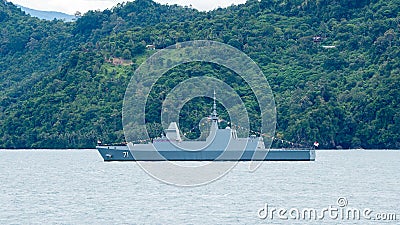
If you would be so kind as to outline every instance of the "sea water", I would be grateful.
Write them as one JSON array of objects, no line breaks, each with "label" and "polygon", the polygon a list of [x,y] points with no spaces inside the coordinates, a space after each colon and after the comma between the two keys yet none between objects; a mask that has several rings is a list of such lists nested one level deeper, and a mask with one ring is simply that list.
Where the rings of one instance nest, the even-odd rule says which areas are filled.
[{"label": "sea water", "polygon": [[[248,171],[249,162],[240,163],[224,177],[210,184],[192,188],[184,188],[165,184],[151,177],[134,162],[119,162],[105,163],[96,150],[0,150],[0,224],[284,224],[400,224],[400,151],[318,151],[316,162],[263,162],[260,168],[253,173]],[[369,215],[347,219],[346,211],[355,210]],[[308,212],[317,212],[317,217],[306,215]]]}]

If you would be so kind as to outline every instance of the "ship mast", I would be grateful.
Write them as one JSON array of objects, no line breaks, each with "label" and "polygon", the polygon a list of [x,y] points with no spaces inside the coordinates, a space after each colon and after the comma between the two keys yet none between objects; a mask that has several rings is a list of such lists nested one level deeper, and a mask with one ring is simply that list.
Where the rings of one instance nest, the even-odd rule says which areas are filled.
[{"label": "ship mast", "polygon": [[216,93],[214,89],[214,94],[213,101],[214,99],[213,108],[212,119],[213,121],[217,121],[218,123],[218,116],[216,108]]},{"label": "ship mast", "polygon": [[218,129],[218,120],[219,120],[217,112],[216,101],[216,93],[214,89],[213,104],[213,111],[211,115],[212,122],[212,126],[214,129]]}]

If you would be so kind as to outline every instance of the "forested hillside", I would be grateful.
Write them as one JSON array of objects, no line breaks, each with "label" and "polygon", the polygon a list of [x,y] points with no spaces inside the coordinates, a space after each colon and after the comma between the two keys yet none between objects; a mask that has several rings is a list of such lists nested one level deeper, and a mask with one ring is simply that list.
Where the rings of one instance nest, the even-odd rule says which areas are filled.
[{"label": "forested hillside", "polygon": [[[145,45],[154,45],[158,50],[179,42],[194,40],[212,40],[229,44],[248,54],[260,67],[266,75],[274,93],[277,107],[277,138],[305,145],[309,145],[318,139],[323,148],[400,148],[400,32],[400,0],[329,0],[250,0],[245,4],[207,12],[200,12],[194,9],[172,5],[161,5],[150,0],[138,0],[130,3],[120,4],[109,10],[88,12],[75,22],[43,21],[26,15],[11,3],[0,0],[0,148],[94,148],[97,138],[112,144],[124,141],[121,119],[122,102],[126,87],[134,71],[143,61],[157,50],[149,49]],[[150,127],[154,127],[154,135],[159,134],[159,105],[166,92],[180,81],[193,76],[214,76],[229,81],[250,108],[252,118],[257,118],[257,108],[254,97],[247,86],[230,71],[213,64],[192,63],[175,68],[165,76],[171,82],[159,82],[158,90],[164,90],[158,95],[154,90],[154,102],[150,102],[146,119]],[[182,111],[186,118],[181,121],[182,129],[194,138],[200,132],[192,129],[209,111],[209,99],[195,99]],[[258,123],[252,123],[252,130],[259,130]]]}]

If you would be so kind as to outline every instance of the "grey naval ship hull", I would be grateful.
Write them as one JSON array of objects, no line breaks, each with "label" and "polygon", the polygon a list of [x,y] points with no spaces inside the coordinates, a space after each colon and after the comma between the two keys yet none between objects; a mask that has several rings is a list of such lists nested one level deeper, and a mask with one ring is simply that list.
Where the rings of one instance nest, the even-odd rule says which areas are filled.
[{"label": "grey naval ship hull", "polygon": [[179,150],[173,151],[158,151],[158,153],[151,151],[136,151],[133,153],[129,150],[128,146],[97,146],[97,149],[105,162],[116,161],[192,161],[315,161],[315,150],[311,149],[310,150],[302,149],[270,149],[268,152],[256,153],[265,157],[254,157],[255,151],[248,150],[232,152],[232,154],[222,154],[222,151],[214,151],[210,150],[206,151],[183,151]]},{"label": "grey naval ship hull", "polygon": [[216,109],[215,91],[214,94],[214,109],[210,117],[211,122],[210,131],[206,139],[202,141],[182,140],[178,126],[176,122],[171,122],[162,137],[154,139],[152,142],[145,144],[137,144],[129,143],[124,146],[96,146],[104,161],[315,161],[315,150],[311,149],[266,149],[262,136],[258,137],[254,135],[246,138],[240,138],[235,128],[226,127],[225,129],[220,129],[218,124],[219,118]]}]

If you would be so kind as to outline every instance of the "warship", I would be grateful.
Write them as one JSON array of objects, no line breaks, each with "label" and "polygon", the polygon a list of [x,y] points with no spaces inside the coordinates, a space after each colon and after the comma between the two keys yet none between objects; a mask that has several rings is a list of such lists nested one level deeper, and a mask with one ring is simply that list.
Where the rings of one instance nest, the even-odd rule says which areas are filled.
[{"label": "warship", "polygon": [[214,94],[214,100],[213,111],[210,116],[211,124],[208,135],[204,141],[182,140],[178,126],[176,122],[171,122],[169,126],[165,131],[165,135],[154,139],[145,144],[141,144],[127,143],[123,145],[102,145],[98,143],[97,149],[105,162],[114,161],[315,161],[315,149],[311,148],[283,149],[270,149],[265,147],[262,135],[258,136],[252,135],[246,138],[239,138],[237,130],[233,127],[227,127],[222,130],[219,126],[219,119],[216,108],[216,99]]}]

